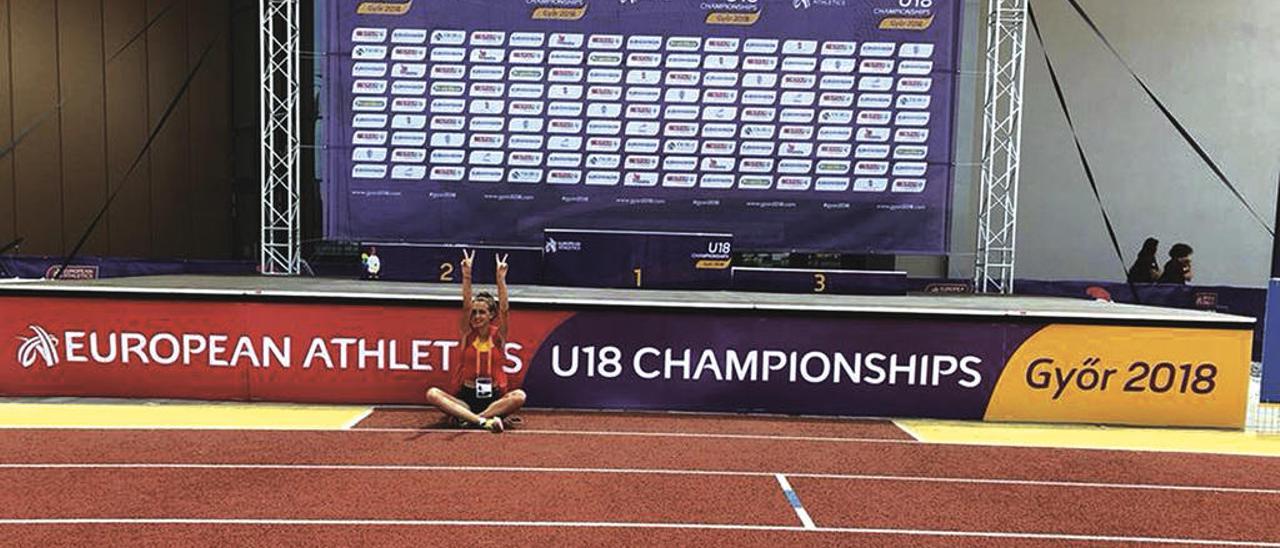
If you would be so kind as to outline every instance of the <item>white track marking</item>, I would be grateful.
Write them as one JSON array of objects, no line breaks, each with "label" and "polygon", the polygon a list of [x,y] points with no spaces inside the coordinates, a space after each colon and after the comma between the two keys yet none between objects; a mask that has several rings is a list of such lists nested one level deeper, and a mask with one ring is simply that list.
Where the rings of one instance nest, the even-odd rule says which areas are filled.
[{"label": "white track marking", "polygon": [[816,526],[812,519],[803,506],[796,493],[783,474],[775,474],[775,477],[788,501],[800,520],[804,528],[809,530],[816,529]]},{"label": "white track marking", "polygon": [[[910,445],[925,449],[968,447],[1021,450],[1094,451],[1108,452],[1213,455],[1235,457],[1280,458],[1280,454],[1262,452],[1197,450],[1180,448],[1083,446],[1061,447],[1044,444],[1022,444],[979,442],[924,442],[913,440],[877,438],[802,436],[777,436],[773,435],[678,432],[556,430],[519,429],[504,434],[526,435],[638,437],[663,438],[750,440],[785,442],[814,442]],[[0,425],[0,431],[74,430],[81,431],[192,431],[292,432],[321,433],[399,433],[464,435],[469,434],[492,435],[485,430],[464,430],[448,428],[356,428],[337,430],[330,428],[213,426],[159,426],[137,425],[115,426],[56,426]]]},{"label": "white track marking", "polygon": [[529,521],[342,519],[244,519],[222,518],[50,518],[46,519],[0,519],[0,525],[166,525],[273,526],[332,526],[345,527],[362,526],[412,526],[427,527],[450,526],[507,528],[517,527],[562,528],[653,529],[755,531],[764,531],[877,535],[893,535],[1070,541],[1093,542],[1183,544],[1226,546],[1255,546],[1280,547],[1280,543],[1272,542],[1169,537],[1152,537],[1025,532],[836,527],[816,527],[811,529],[799,526],[707,523],[590,522],[586,521]]},{"label": "white track marking", "polygon": [[1280,495],[1280,489],[1164,484],[1117,483],[993,478],[938,477],[871,474],[854,474],[688,469],[598,468],[568,467],[476,466],[450,465],[304,464],[168,463],[0,463],[0,469],[177,469],[363,471],[519,473],[675,475],[694,476],[776,477],[780,475],[814,479],[996,485],[1098,489],[1150,490],[1161,491],[1227,493],[1265,495]]}]

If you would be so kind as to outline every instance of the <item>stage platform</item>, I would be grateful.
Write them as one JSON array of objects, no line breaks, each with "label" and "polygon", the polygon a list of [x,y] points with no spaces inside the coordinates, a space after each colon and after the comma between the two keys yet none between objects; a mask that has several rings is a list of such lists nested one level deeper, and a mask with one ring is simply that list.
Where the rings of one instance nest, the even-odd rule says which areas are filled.
[{"label": "stage platform", "polygon": [[[836,313],[854,315],[925,316],[984,318],[1004,320],[1025,319],[1127,325],[1164,325],[1176,327],[1216,327],[1252,329],[1254,318],[1196,310],[1122,304],[1080,299],[1028,296],[948,295],[873,296],[764,293],[732,291],[633,290],[534,286],[511,286],[509,293],[513,307],[524,304],[532,307],[653,308],[693,311],[703,310]],[[271,300],[424,303],[435,305],[459,301],[458,284],[393,282],[319,278],[248,276],[150,276],[142,277],[63,281],[40,280],[0,285],[0,296],[66,294],[74,295],[215,298],[237,300]]]},{"label": "stage platform", "polygon": [[[866,296],[513,286],[511,330],[501,364],[511,380],[530,394],[530,405],[559,408],[759,412],[825,415],[1200,426],[1238,428],[1244,424],[1253,319],[1219,313],[1056,298],[958,295]],[[0,395],[137,397],[343,403],[420,403],[426,387],[447,385],[459,366],[457,285],[303,278],[186,276],[159,276],[82,281],[0,283]]]}]

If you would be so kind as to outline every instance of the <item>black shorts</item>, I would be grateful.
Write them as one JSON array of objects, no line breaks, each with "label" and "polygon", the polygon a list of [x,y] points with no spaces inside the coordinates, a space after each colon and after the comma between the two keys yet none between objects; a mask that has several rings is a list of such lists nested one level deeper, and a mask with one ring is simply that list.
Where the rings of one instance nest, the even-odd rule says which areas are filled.
[{"label": "black shorts", "polygon": [[487,398],[478,398],[474,387],[470,387],[463,385],[456,396],[469,406],[473,413],[479,413],[483,411],[490,405],[502,397],[503,393],[494,388],[491,397]]}]

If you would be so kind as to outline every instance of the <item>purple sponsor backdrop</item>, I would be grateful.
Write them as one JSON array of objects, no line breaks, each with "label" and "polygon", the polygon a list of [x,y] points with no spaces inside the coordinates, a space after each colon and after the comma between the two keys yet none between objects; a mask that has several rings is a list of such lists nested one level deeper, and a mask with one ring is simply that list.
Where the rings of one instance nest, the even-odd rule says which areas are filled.
[{"label": "purple sponsor backdrop", "polygon": [[[580,312],[558,327],[542,345],[533,360],[524,384],[538,406],[574,408],[710,411],[760,411],[776,413],[857,416],[897,416],[981,419],[1011,351],[1042,326],[945,321],[919,321],[882,319],[808,318],[784,315],[757,317],[726,315]],[[726,379],[730,352],[742,363],[756,355],[756,377]],[[937,356],[944,356],[942,370],[951,370],[950,358],[963,363],[948,374],[934,375]],[[839,353],[850,365],[836,381],[834,358]],[[708,368],[702,368],[700,379],[693,379],[705,359],[714,359],[722,381]],[[673,366],[667,379],[667,351],[676,362],[684,360],[688,350],[688,367]],[[784,363],[764,380],[765,363]],[[810,378],[797,368],[793,380],[791,360],[804,366]],[[906,366],[893,371],[888,364],[892,359]],[[859,379],[851,381],[847,371],[858,370]],[[824,362],[831,365],[824,376]]]},{"label": "purple sponsor backdrop", "polygon": [[[420,0],[379,4],[405,7],[403,15],[357,14],[358,7],[374,4],[345,0],[329,4],[327,121],[326,236],[333,239],[536,245],[545,227],[730,232],[744,248],[937,253],[946,252],[951,178],[951,137],[960,1],[933,0],[928,8],[902,7],[900,0],[760,0],[756,2],[654,1]],[[636,36],[703,38],[689,52],[660,39],[654,52],[629,41]],[[578,20],[534,20],[531,15],[538,7],[584,7]],[[628,57],[588,57],[575,66],[552,65],[553,53],[620,53]],[[713,11],[758,18],[750,25],[715,25],[704,23]],[[606,37],[598,51],[589,42],[552,45],[554,33]],[[673,93],[683,89],[718,92],[691,103]],[[928,24],[924,30],[880,30],[910,19]],[[767,40],[748,52],[747,39],[776,39],[780,45],[770,54]],[[476,30],[504,33],[498,41],[474,34]],[[646,53],[668,57],[647,69]],[[673,72],[699,83],[682,89]],[[788,51],[787,40],[811,41],[817,52],[800,42]],[[527,33],[513,46],[514,33]]]}]

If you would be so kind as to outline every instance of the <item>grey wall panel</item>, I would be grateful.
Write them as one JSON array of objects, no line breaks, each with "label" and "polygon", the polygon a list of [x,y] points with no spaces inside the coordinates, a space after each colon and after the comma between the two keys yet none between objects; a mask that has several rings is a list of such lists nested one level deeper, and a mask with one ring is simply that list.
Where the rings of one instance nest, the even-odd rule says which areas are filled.
[{"label": "grey wall panel", "polygon": [[[1128,262],[1147,235],[1161,239],[1161,262],[1168,247],[1181,240],[1194,246],[1195,283],[1262,286],[1269,275],[1271,238],[1191,151],[1127,72],[1064,0],[1035,0],[1033,4],[1075,122]],[[1274,219],[1280,163],[1280,99],[1280,71],[1273,70],[1280,55],[1280,2],[1269,0],[1079,0],[1081,4],[1120,53],[1217,162],[1265,221]],[[1123,270],[1112,248],[1052,88],[1040,45],[1031,32],[1028,39],[1018,240],[1017,276],[1025,278],[1121,280]],[[971,274],[971,235],[956,232],[954,236],[952,275]],[[971,226],[975,207],[957,197],[954,207],[959,225]],[[967,39],[963,47],[981,52],[981,38]]]},{"label": "grey wall panel", "polygon": [[59,96],[56,30],[56,3],[45,0],[13,0],[10,4],[10,23],[13,79],[12,83],[13,123],[20,133],[31,128],[13,151],[16,189],[16,217],[18,234],[27,238],[27,251],[60,253],[63,248],[60,130],[60,121],[55,109]]},{"label": "grey wall panel", "polygon": [[162,126],[158,126],[166,109],[178,94],[187,73],[187,1],[177,0],[168,10],[160,13],[169,2],[149,2],[148,15],[154,22],[147,32],[148,52],[148,69],[149,131],[160,128],[149,150],[151,173],[151,212],[154,254],[165,257],[190,257],[191,250],[187,245],[190,223],[191,193],[187,170],[190,102],[188,97],[183,96]]},{"label": "grey wall panel", "polygon": [[[229,85],[230,61],[229,6],[227,2],[205,2],[193,1],[189,3],[188,24],[188,65],[194,67],[203,52],[209,49],[204,63],[196,74],[190,90],[190,129],[192,138],[187,141],[190,160],[188,170],[192,196],[190,246],[201,257],[231,249],[231,185],[232,161],[230,152],[231,138]],[[215,20],[224,24],[209,24]]]},{"label": "grey wall panel", "polygon": [[[63,94],[61,147],[62,151],[63,219],[64,246],[68,252],[85,231],[107,198],[106,171],[105,97],[103,63],[102,0],[58,0],[58,70]],[[109,227],[101,223],[90,234],[80,253],[100,255],[109,254]]]},{"label": "grey wall panel", "polygon": [[0,141],[3,145],[4,156],[0,156],[0,245],[4,245],[16,237],[16,221],[14,171],[12,150],[9,150],[14,136],[12,129],[12,96],[10,56],[9,15],[9,0],[0,0]]},{"label": "grey wall panel", "polygon": [[147,24],[145,0],[107,0],[109,9],[104,12],[104,39],[109,56],[116,56],[106,66],[105,81],[107,145],[106,149],[108,180],[113,189],[123,184],[109,211],[109,229],[111,254],[119,256],[152,256],[152,229],[150,209],[150,167],[145,158],[126,179],[126,173],[142,149],[148,130],[147,73],[147,42],[144,36],[130,43],[131,38],[142,32]]}]

